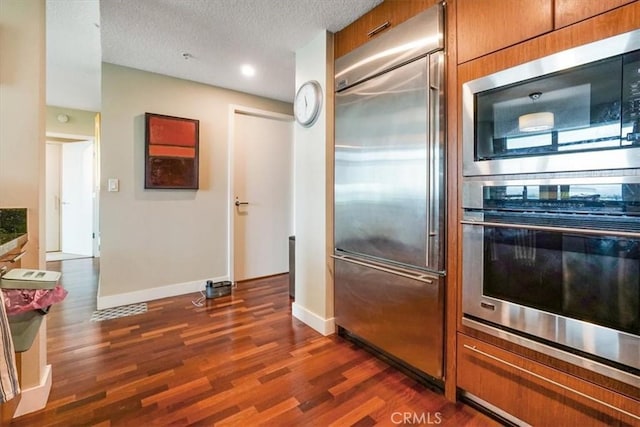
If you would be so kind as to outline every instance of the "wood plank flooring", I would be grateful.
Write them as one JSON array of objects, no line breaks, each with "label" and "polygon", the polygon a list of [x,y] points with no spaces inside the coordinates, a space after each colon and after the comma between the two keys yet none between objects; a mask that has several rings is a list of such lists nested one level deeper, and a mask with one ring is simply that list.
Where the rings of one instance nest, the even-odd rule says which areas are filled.
[{"label": "wood plank flooring", "polygon": [[494,426],[496,422],[464,404],[448,402],[442,394],[432,391],[351,343],[336,336],[324,337],[291,316],[287,275],[279,276],[240,284],[231,296],[206,301],[205,307],[196,307],[192,303],[200,294],[194,294],[148,302],[148,313],[94,323],[89,320],[94,309],[99,263],[91,258],[47,263],[47,269],[63,271],[62,282],[70,294],[65,301],[53,307],[48,317],[48,361],[53,367],[53,384],[48,403],[43,410],[14,419],[11,426],[180,426],[193,425],[352,426],[397,425]]}]

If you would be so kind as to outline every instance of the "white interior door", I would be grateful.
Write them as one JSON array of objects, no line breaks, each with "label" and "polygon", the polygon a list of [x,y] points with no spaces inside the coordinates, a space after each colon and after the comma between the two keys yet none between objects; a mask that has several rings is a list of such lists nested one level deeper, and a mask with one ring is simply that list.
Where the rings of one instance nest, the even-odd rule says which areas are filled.
[{"label": "white interior door", "polygon": [[60,166],[61,162],[61,148],[60,144],[50,143],[46,143],[46,202],[45,206],[46,212],[46,252],[60,251],[60,214],[61,170]]},{"label": "white interior door", "polygon": [[232,185],[233,239],[233,280],[237,281],[283,273],[288,271],[288,238],[292,231],[293,208],[292,197],[292,178],[293,124],[289,116],[275,118],[253,115],[235,113],[232,155],[233,180]]},{"label": "white interior door", "polygon": [[93,256],[93,142],[75,142],[62,144],[62,192],[61,224],[62,228],[61,248],[63,252],[88,256]]}]

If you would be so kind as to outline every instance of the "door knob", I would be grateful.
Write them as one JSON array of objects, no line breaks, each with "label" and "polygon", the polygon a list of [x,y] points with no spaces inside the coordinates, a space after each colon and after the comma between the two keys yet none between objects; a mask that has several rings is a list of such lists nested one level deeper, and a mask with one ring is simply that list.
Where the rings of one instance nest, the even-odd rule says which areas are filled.
[{"label": "door knob", "polygon": [[238,200],[236,200],[235,203],[236,206],[247,205],[250,203],[248,202],[242,202]]}]

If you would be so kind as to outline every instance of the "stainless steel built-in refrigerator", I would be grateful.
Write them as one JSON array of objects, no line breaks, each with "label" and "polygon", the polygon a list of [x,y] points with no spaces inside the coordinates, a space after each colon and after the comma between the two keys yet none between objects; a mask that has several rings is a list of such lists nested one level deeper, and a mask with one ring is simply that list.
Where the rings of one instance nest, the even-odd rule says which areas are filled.
[{"label": "stainless steel built-in refrigerator", "polygon": [[443,9],[438,5],[391,29],[336,61],[335,188],[335,318],[341,332],[361,341],[407,366],[436,379],[443,379],[444,260],[444,98]]}]

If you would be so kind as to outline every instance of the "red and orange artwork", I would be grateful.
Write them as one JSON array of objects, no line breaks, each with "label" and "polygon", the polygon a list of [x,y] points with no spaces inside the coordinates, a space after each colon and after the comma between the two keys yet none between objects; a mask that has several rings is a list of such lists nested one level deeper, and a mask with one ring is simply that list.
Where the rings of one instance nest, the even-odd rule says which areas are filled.
[{"label": "red and orange artwork", "polygon": [[145,156],[146,163],[145,170],[145,189],[198,189],[198,159],[199,137],[199,121],[195,120],[156,114],[146,113],[145,118],[146,131]]}]

